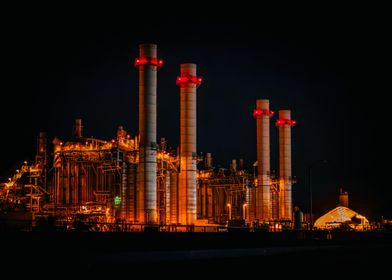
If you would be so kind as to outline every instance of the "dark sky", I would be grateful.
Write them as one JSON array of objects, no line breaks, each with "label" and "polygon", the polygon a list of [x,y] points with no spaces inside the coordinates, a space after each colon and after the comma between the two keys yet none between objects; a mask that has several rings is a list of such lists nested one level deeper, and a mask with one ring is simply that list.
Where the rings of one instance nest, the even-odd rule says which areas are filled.
[{"label": "dark sky", "polygon": [[[391,88],[386,82],[390,73],[390,48],[385,17],[365,8],[358,12],[350,9],[337,12],[333,10],[271,15],[266,11],[226,16],[221,14],[191,12],[189,18],[174,13],[150,14],[147,20],[134,12],[118,21],[113,14],[102,23],[83,15],[49,16],[43,13],[15,15],[3,28],[3,76],[0,121],[2,129],[1,145],[2,149],[0,176],[5,179],[26,159],[33,160],[37,134],[44,130],[52,140],[55,135],[65,140],[71,136],[74,118],[82,118],[85,126],[84,135],[110,140],[115,135],[117,126],[121,125],[134,136],[137,132],[138,112],[138,72],[133,66],[133,59],[138,56],[138,43],[158,43],[158,57],[164,59],[165,64],[158,74],[158,138],[165,137],[173,149],[178,145],[179,131],[179,90],[175,84],[181,63],[197,63],[198,73],[204,80],[197,93],[197,137],[199,153],[212,152],[215,167],[228,167],[230,160],[243,158],[250,171],[256,158],[256,129],[252,113],[257,99],[269,99],[271,110],[289,109],[298,125],[292,129],[293,174],[297,179],[297,184],[293,186],[294,203],[307,211],[308,200],[305,171],[309,165],[323,159],[329,160],[327,164],[313,166],[314,212],[322,214],[336,205],[340,187],[349,192],[351,208],[373,218],[392,215],[391,182],[388,178],[389,139],[385,135],[390,121],[386,115],[386,98]],[[271,168],[278,170],[278,141],[274,117],[271,127]]]}]

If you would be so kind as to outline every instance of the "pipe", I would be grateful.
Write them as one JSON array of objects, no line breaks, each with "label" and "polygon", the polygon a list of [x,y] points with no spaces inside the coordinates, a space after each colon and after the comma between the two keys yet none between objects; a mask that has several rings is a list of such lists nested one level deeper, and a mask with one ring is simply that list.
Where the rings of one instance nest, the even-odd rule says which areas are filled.
[{"label": "pipe", "polygon": [[140,223],[153,224],[157,224],[158,220],[157,213],[157,171],[156,146],[157,138],[156,134],[157,128],[157,69],[163,62],[157,60],[157,45],[153,44],[139,44],[140,57],[135,60],[135,66],[139,68],[139,124],[140,146],[139,151],[138,192],[137,204],[138,214],[138,220]]},{"label": "pipe", "polygon": [[165,217],[164,224],[169,224],[170,222],[171,215],[170,212],[170,199],[171,201],[170,192],[170,179],[171,179],[169,171],[166,171],[165,176]]},{"label": "pipe", "polygon": [[136,194],[137,182],[137,166],[139,165],[132,163],[128,163],[127,166],[127,195],[130,195],[129,196],[125,198],[127,202],[127,212],[130,213],[126,216],[129,217],[130,221],[134,222],[139,218],[135,215],[137,215],[136,202],[137,192]]},{"label": "pipe", "polygon": [[258,172],[257,181],[257,187],[255,192],[256,200],[256,208],[255,218],[261,220],[270,220],[272,217],[271,192],[270,185],[271,185],[270,174],[270,119],[275,112],[269,110],[269,100],[256,100],[256,108],[253,113],[254,117],[256,118],[257,136],[257,162],[258,160],[257,168]]},{"label": "pipe", "polygon": [[128,201],[129,191],[128,186],[127,165],[125,161],[122,162],[121,173],[121,217],[124,222],[129,222],[129,208]]},{"label": "pipe", "polygon": [[196,202],[197,198],[196,185],[196,163],[197,165],[196,152],[196,88],[201,82],[201,78],[197,78],[196,73],[196,64],[181,64],[180,77],[177,78],[177,84],[180,88],[180,163],[179,186],[179,195],[178,199],[179,213],[179,223],[188,225],[193,223],[197,218],[197,207]]},{"label": "pipe", "polygon": [[54,187],[53,185],[54,193],[54,205],[61,204],[62,200],[61,201],[62,195],[62,191],[61,184],[60,179],[61,181],[61,169],[62,165],[61,156],[61,148],[62,142],[56,137],[55,137],[52,142],[54,147],[53,159],[54,177]]},{"label": "pipe", "polygon": [[171,172],[170,175],[170,223],[175,224],[179,223],[178,222],[178,173],[176,172]]},{"label": "pipe", "polygon": [[249,223],[254,221],[255,219],[255,188],[248,185],[246,188],[246,192],[245,196],[246,198],[246,202],[248,206],[247,209],[247,213],[248,221]]},{"label": "pipe", "polygon": [[295,125],[295,121],[291,120],[291,114],[290,110],[279,110],[279,118],[276,123],[279,131],[279,218],[283,220],[292,220],[292,173],[291,150],[291,127]]}]

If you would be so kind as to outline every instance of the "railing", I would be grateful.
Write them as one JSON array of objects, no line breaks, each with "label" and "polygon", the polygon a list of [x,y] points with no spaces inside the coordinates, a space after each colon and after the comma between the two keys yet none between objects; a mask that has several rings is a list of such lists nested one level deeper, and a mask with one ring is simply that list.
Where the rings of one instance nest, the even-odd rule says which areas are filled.
[{"label": "railing", "polygon": [[[225,232],[284,232],[288,231],[309,232],[309,229],[303,228],[301,230],[297,230],[287,227],[281,226],[284,224],[265,224],[258,226],[240,226],[214,225],[179,225],[175,224],[165,225],[140,224],[124,223],[95,222],[71,220],[65,221],[50,219],[41,219],[31,220],[27,219],[23,220],[19,219],[0,219],[0,232],[14,232],[21,231],[25,232],[38,231],[52,231],[69,232],[73,231],[82,232],[214,232],[218,233]],[[392,231],[381,227],[372,226],[364,230],[370,232],[379,231]],[[343,229],[331,229],[327,230],[317,230],[317,232],[335,232],[348,231]]]},{"label": "railing", "polygon": [[0,218],[0,232],[33,231],[57,231],[66,232],[70,231],[89,232],[219,232],[242,231],[258,231],[254,229],[246,227],[230,227],[223,225],[204,225],[200,226],[192,225],[160,225],[142,224],[120,223],[91,222],[77,221],[56,221],[47,219],[39,220],[15,220],[11,219],[1,220]]},{"label": "railing", "polygon": [[67,231],[80,231],[103,232],[227,232],[229,228],[225,226],[216,225],[206,226],[182,225],[160,225],[142,224],[120,223],[79,222],[73,223],[60,222],[56,222],[56,226],[63,229]]}]

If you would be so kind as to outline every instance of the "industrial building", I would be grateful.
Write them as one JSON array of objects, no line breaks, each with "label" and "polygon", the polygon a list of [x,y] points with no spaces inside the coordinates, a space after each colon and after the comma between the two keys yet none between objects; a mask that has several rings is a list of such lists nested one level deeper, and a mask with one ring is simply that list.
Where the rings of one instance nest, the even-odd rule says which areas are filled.
[{"label": "industrial building", "polygon": [[292,228],[293,216],[292,187],[293,183],[291,156],[291,129],[296,123],[291,117],[291,110],[280,110],[275,125],[279,133],[279,176],[272,175],[270,168],[270,123],[275,114],[270,108],[270,100],[263,99],[257,100],[253,114],[256,123],[257,139],[257,159],[255,172],[245,171],[242,159],[232,161],[229,169],[214,169],[212,162],[213,156],[209,153],[202,157],[197,152],[196,130],[197,126],[197,91],[203,80],[198,76],[196,64],[188,63],[180,65],[180,74],[175,81],[179,88],[180,112],[180,139],[177,152],[169,151],[165,138],[157,139],[157,72],[164,64],[157,54],[157,44],[140,44],[139,57],[134,60],[139,73],[139,135],[131,135],[120,125],[117,130],[117,135],[110,140],[98,139],[83,136],[83,119],[75,119],[73,138],[66,141],[60,138],[47,139],[45,132],[39,132],[35,162],[23,164],[8,181],[0,184],[0,199],[2,215],[27,215],[33,220],[44,217],[53,217],[55,221],[71,227],[82,221],[91,230],[112,230],[112,225],[122,224],[122,230],[144,230],[146,226],[157,226],[162,230],[193,230],[198,226],[224,225],[257,228]]}]

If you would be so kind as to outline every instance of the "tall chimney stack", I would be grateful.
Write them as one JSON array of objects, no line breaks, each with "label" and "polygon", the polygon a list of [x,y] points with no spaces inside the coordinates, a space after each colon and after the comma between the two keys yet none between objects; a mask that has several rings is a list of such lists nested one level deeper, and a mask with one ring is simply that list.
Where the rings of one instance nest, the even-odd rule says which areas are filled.
[{"label": "tall chimney stack", "polygon": [[179,182],[178,211],[179,215],[178,218],[180,224],[192,224],[197,218],[197,210],[196,201],[197,197],[196,192],[197,153],[196,140],[196,89],[202,83],[202,78],[196,76],[196,64],[191,64],[187,63],[180,66],[180,76],[177,78],[176,83],[180,88],[180,165]]},{"label": "tall chimney stack", "polygon": [[137,201],[138,223],[155,224],[158,222],[157,203],[157,181],[156,166],[157,162],[156,155],[157,135],[156,137],[157,125],[157,70],[163,65],[163,61],[157,59],[157,45],[153,44],[139,44],[140,57],[135,59],[135,65],[139,70],[139,134],[140,138],[139,151],[139,159]]},{"label": "tall chimney stack", "polygon": [[292,214],[293,210],[292,203],[292,174],[291,141],[291,127],[295,125],[296,121],[291,119],[291,114],[290,110],[279,110],[279,118],[276,122],[279,132],[279,184],[280,188],[279,195],[279,218],[283,220],[292,220]]},{"label": "tall chimney stack", "polygon": [[[257,187],[254,193],[255,199],[251,198],[250,203],[255,202],[255,219],[264,220],[271,220],[272,216],[271,189],[270,188],[271,183],[270,176],[270,118],[273,116],[274,112],[269,109],[269,100],[256,100],[256,108],[253,113],[254,118],[256,119],[257,135],[257,169],[258,173],[257,178]],[[249,209],[253,209],[253,206],[249,204]]]}]

